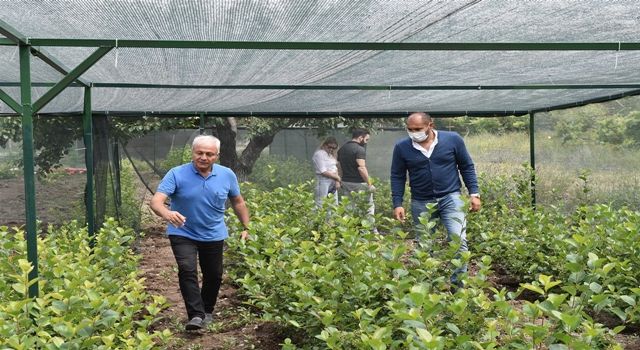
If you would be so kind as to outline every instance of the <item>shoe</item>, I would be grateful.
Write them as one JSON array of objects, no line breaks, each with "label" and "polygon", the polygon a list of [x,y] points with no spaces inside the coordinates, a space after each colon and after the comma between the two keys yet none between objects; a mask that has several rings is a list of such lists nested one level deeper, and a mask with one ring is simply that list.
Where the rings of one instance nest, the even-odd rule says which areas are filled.
[{"label": "shoe", "polygon": [[198,330],[202,328],[203,326],[203,319],[200,317],[193,317],[186,325],[186,330]]},{"label": "shoe", "polygon": [[205,317],[202,323],[203,326],[205,327],[213,322],[213,317],[212,313],[205,313]]}]

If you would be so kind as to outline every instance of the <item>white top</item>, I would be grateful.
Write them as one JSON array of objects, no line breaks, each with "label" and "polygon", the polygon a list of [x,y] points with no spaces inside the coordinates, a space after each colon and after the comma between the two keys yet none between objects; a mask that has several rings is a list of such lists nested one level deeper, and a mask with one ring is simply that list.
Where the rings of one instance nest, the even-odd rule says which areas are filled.
[{"label": "white top", "polygon": [[438,142],[438,134],[436,130],[434,129],[435,138],[431,145],[430,145],[429,149],[426,149],[419,144],[412,140],[412,144],[414,148],[418,150],[422,153],[429,159],[434,149]]},{"label": "white top", "polygon": [[314,154],[312,158],[316,174],[319,175],[327,171],[338,173],[337,163],[337,159],[328,154],[324,149],[318,149]]}]

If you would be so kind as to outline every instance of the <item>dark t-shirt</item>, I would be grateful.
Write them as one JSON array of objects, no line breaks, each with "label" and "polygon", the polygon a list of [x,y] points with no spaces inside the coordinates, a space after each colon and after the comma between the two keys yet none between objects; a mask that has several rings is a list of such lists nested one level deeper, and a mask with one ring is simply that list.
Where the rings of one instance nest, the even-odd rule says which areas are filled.
[{"label": "dark t-shirt", "polygon": [[339,149],[337,157],[342,171],[342,181],[361,183],[365,182],[358,170],[356,159],[366,159],[366,149],[355,141],[348,141]]}]

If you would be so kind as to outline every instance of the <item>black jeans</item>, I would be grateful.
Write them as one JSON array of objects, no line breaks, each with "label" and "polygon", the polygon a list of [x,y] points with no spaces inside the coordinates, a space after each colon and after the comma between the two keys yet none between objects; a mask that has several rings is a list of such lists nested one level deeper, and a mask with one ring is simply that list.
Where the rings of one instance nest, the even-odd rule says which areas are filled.
[{"label": "black jeans", "polygon": [[[224,241],[201,242],[189,239],[185,237],[173,235],[169,235],[171,245],[178,267],[178,273],[180,290],[184,301],[189,320],[195,317],[200,317],[204,319],[205,313],[212,313],[216,302],[221,283],[223,271],[223,247]],[[198,278],[197,262],[198,258],[202,274],[202,288],[199,287]]]}]

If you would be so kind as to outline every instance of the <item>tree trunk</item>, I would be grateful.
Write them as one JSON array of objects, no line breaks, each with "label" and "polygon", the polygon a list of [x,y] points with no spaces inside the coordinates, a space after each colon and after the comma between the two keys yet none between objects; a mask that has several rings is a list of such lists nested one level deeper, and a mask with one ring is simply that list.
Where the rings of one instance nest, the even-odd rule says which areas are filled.
[{"label": "tree trunk", "polygon": [[223,122],[218,124],[213,131],[213,135],[217,137],[221,141],[220,154],[220,164],[235,170],[235,167],[238,160],[238,156],[236,151],[237,125],[234,117],[224,118]]},{"label": "tree trunk", "polygon": [[280,129],[275,130],[270,130],[268,134],[257,135],[252,137],[249,142],[249,143],[243,151],[237,164],[237,166],[234,170],[240,181],[246,181],[262,151],[272,143],[275,136],[279,131]]},{"label": "tree trunk", "polygon": [[106,115],[95,115],[93,119],[94,145],[94,167],[96,212],[95,213],[95,226],[96,230],[102,227],[106,215],[107,199],[108,170],[109,162],[109,154],[108,131],[109,123]]},{"label": "tree trunk", "polygon": [[221,140],[220,159],[220,164],[230,168],[236,173],[239,181],[246,181],[262,151],[272,143],[275,136],[283,127],[278,127],[272,128],[262,134],[252,136],[248,144],[239,157],[237,153],[237,127],[235,118],[229,117],[216,126],[213,134]]}]

